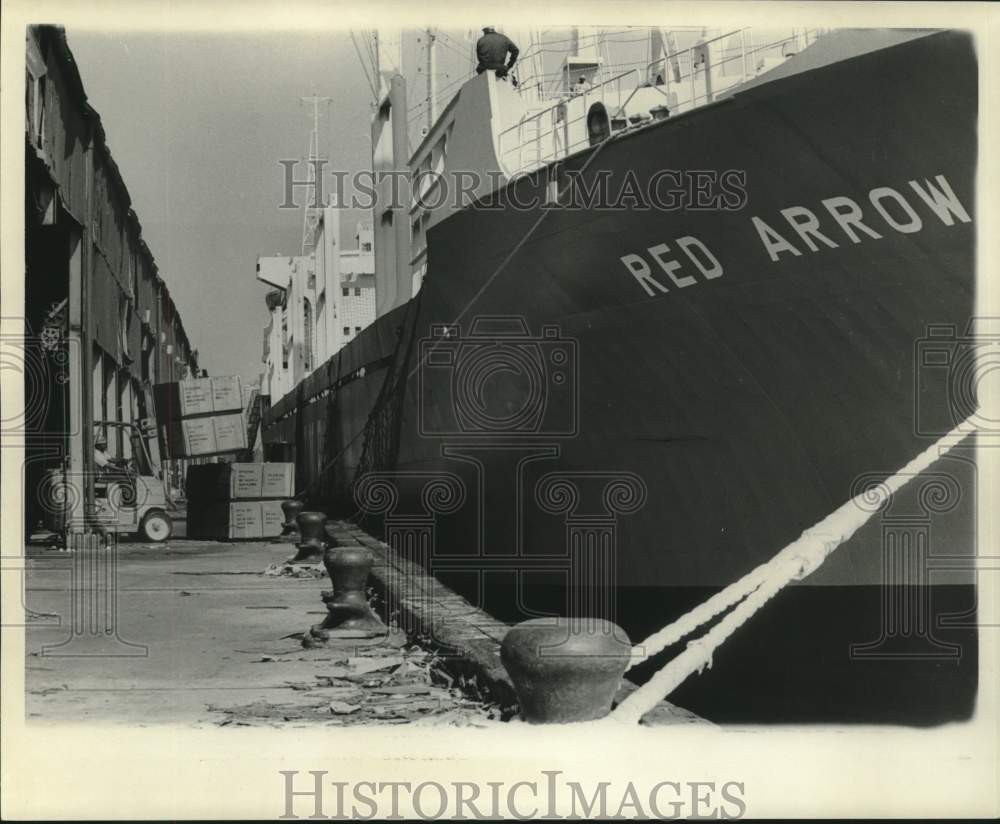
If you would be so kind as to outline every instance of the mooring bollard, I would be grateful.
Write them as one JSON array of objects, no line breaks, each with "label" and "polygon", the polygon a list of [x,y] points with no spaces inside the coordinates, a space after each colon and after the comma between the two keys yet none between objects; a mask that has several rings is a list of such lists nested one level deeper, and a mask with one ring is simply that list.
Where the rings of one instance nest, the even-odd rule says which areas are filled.
[{"label": "mooring bollard", "polygon": [[631,646],[624,631],[611,622],[603,620],[541,618],[519,623],[508,631],[501,645],[501,660],[513,682],[518,696],[522,718],[529,723],[564,723],[594,720],[608,715],[630,658]]},{"label": "mooring bollard", "polygon": [[324,524],[324,532],[326,536],[326,542],[329,547],[333,547],[338,545],[337,534],[340,528],[335,520],[327,519]]},{"label": "mooring bollard", "polygon": [[304,508],[304,503],[296,499],[282,501],[280,505],[285,517],[285,521],[282,526],[282,530],[276,542],[289,543],[298,543],[301,539],[296,520],[297,516],[301,513]]},{"label": "mooring bollard", "polygon": [[332,582],[332,591],[322,593],[329,613],[323,622],[312,627],[310,631],[313,636],[326,641],[333,631],[368,631],[385,632],[387,627],[372,610],[369,605],[365,588],[374,559],[369,551],[360,546],[329,547],[324,554],[323,561]]},{"label": "mooring bollard", "polygon": [[298,513],[296,520],[301,537],[301,541],[297,545],[298,550],[295,556],[289,559],[289,563],[318,563],[322,558],[325,547],[323,524],[326,518],[325,513],[309,511]]}]

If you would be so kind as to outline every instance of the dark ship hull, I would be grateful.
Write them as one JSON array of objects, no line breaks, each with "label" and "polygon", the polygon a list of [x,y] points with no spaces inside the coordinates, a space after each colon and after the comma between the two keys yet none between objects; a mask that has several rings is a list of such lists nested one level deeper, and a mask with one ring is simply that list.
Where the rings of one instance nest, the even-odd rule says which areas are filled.
[{"label": "dark ship hull", "polygon": [[[572,612],[609,614],[637,641],[760,564],[866,486],[898,470],[967,414],[948,387],[949,369],[970,347],[964,336],[974,312],[974,233],[977,72],[971,37],[941,31],[755,86],[700,110],[637,130],[562,162],[552,175],[563,183],[574,169],[588,182],[604,174],[613,198],[637,181],[641,192],[660,170],[745,171],[746,201],[664,210],[626,199],[616,209],[514,208],[546,195],[547,180],[528,178],[512,184],[498,203],[462,210],[430,231],[427,277],[417,298],[382,318],[270,410],[265,419],[265,443],[297,444],[298,485],[318,507],[356,519],[412,551],[442,579],[503,620]],[[810,577],[783,592],[719,651],[713,668],[688,680],[671,699],[717,721],[851,721],[929,724],[970,717],[978,679],[974,579],[963,559],[975,554],[975,464],[967,443],[913,482]]]}]

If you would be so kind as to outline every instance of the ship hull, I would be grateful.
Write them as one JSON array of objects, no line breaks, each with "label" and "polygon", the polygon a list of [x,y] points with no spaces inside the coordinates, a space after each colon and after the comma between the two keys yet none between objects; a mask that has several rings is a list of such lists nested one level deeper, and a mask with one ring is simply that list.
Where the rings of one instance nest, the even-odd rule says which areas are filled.
[{"label": "ship hull", "polygon": [[[428,273],[418,298],[386,315],[271,411],[264,441],[298,444],[299,483],[317,502],[415,550],[419,560],[473,601],[508,621],[544,614],[599,613],[617,620],[636,640],[745,574],[860,491],[898,470],[948,430],[961,410],[948,390],[948,369],[927,364],[926,349],[960,353],[974,308],[974,225],[977,87],[975,55],[966,34],[936,33],[749,89],[713,106],[637,131],[567,160],[551,176],[564,186],[574,170],[587,182],[605,174],[613,208],[514,208],[546,197],[548,180],[527,178],[512,184],[503,203],[460,211],[429,232]],[[975,462],[971,443],[936,463],[877,513],[814,574],[782,594],[730,640],[711,671],[688,681],[675,700],[718,720],[941,722],[969,716],[976,692],[975,587],[966,559],[975,553]],[[620,198],[636,181],[642,193],[662,170],[736,172],[747,196],[701,208],[643,208],[642,197]],[[378,476],[394,486],[391,505],[359,481]],[[902,688],[928,700],[898,700]]]}]

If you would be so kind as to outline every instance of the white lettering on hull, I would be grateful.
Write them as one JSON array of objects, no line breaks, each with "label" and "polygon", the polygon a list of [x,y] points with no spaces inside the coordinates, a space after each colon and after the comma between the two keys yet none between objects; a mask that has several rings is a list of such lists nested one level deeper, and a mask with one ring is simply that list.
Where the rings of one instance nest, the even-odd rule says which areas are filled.
[{"label": "white lettering on hull", "polygon": [[[760,216],[752,215],[750,221],[764,250],[772,263],[841,248],[844,240],[852,245],[885,238],[884,234],[872,226],[872,218],[875,214],[887,228],[901,234],[916,234],[925,228],[925,221],[904,194],[893,187],[882,186],[871,189],[867,194],[869,217],[857,200],[844,196],[834,196],[819,201],[829,217],[802,205],[793,205],[779,210],[788,228],[781,226],[781,231]],[[681,289],[721,277],[724,271],[721,263],[702,241],[692,236],[675,238],[672,245],[684,255],[671,254],[671,247],[664,243],[653,244],[642,252],[623,255],[619,259],[649,297],[655,297],[674,288]],[[948,227],[961,223],[971,223],[972,219],[944,176],[939,174],[932,179],[906,181],[922,207]]]},{"label": "white lettering on hull", "polygon": [[[678,237],[674,242],[688,259],[688,265],[693,266],[705,280],[710,280],[723,276],[723,267],[713,253],[698,239],[692,236]],[[647,253],[676,288],[686,288],[699,282],[692,274],[680,274],[686,264],[667,256],[671,250],[667,244],[661,243],[645,249]],[[669,288],[653,276],[652,268],[641,254],[632,253],[620,257],[621,261],[649,296],[668,292]]]}]

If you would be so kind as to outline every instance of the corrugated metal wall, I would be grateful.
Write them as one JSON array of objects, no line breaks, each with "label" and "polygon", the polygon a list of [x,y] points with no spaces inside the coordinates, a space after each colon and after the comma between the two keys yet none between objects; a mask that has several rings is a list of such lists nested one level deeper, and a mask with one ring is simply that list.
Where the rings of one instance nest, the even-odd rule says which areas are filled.
[{"label": "corrugated metal wall", "polygon": [[[63,29],[55,26],[30,26],[26,31],[26,179],[29,229],[26,259],[34,262],[36,270],[54,278],[44,300],[67,295],[50,294],[69,265],[70,237],[80,237],[82,253],[82,282],[71,285],[71,303],[84,318],[81,336],[84,362],[77,377],[93,394],[88,407],[75,413],[83,416],[82,426],[73,424],[76,438],[90,420],[106,416],[127,421],[150,412],[140,402],[141,384],[175,379],[198,370],[197,357],[188,340],[165,283],[160,279],[153,256],[146,244],[126,186],[106,144],[100,117],[89,104]],[[27,305],[26,318],[38,317],[47,307]],[[85,466],[89,461],[85,436],[82,456]],[[40,234],[41,227],[55,227],[49,235]],[[115,387],[110,397],[104,390],[111,385]]]}]

